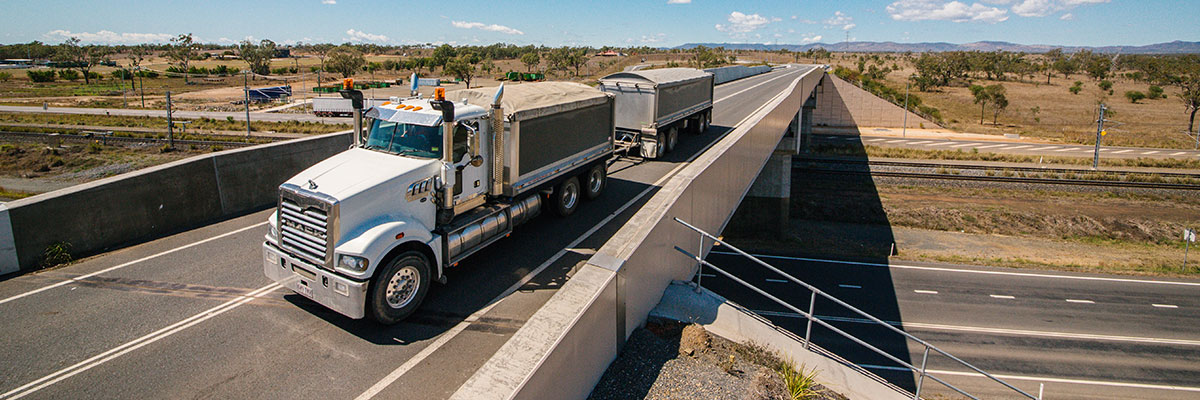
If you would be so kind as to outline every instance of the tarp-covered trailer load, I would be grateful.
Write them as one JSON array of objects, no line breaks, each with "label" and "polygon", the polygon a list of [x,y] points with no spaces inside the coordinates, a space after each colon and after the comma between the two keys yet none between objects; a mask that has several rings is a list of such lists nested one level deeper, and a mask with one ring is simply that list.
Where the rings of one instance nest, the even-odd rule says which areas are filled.
[{"label": "tarp-covered trailer load", "polygon": [[275,87],[254,88],[248,90],[248,97],[251,102],[267,102],[292,96],[292,88],[289,86],[277,86]]},{"label": "tarp-covered trailer load", "polygon": [[619,72],[600,78],[598,89],[615,95],[616,127],[629,140],[640,142],[643,157],[659,157],[673,149],[680,131],[703,132],[711,121],[711,110],[713,105],[714,75],[701,70],[689,68],[669,68],[661,69]]},{"label": "tarp-covered trailer load", "polygon": [[[583,165],[609,158],[614,151],[614,97],[582,84],[567,82],[540,82],[505,86],[501,104],[504,114],[504,133],[499,154],[503,162],[502,181],[504,195],[516,197]],[[470,104],[487,105],[492,103],[497,87],[448,91],[446,98],[455,101],[466,100]]]}]

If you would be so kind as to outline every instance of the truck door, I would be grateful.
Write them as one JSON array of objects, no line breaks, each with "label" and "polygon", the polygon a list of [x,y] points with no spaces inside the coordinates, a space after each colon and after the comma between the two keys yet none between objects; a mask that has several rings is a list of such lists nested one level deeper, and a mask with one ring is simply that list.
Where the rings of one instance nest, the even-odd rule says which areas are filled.
[{"label": "truck door", "polygon": [[487,152],[487,140],[483,140],[480,120],[470,120],[456,124],[453,141],[454,145],[452,156],[455,161],[456,169],[456,181],[454,192],[456,205],[467,203],[486,193],[489,184],[486,180],[489,163],[485,162],[481,163],[477,166],[471,163],[472,155],[470,149],[475,146],[480,146],[477,153],[486,160],[489,156]]}]

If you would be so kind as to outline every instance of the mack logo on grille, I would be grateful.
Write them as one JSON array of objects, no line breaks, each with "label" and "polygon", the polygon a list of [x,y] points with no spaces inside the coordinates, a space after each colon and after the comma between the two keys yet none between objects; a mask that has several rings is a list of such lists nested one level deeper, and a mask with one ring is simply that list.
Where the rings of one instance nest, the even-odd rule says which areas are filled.
[{"label": "mack logo on grille", "polygon": [[282,223],[287,226],[301,231],[313,236],[318,237],[323,239],[326,238],[326,233],[318,231],[312,227],[304,225],[292,220],[288,219],[282,219]]}]

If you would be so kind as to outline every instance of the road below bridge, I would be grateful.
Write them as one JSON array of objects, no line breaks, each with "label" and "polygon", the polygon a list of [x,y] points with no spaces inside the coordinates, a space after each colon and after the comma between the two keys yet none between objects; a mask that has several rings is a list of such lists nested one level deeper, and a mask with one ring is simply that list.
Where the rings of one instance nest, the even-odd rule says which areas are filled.
[{"label": "road below bridge", "polygon": [[269,209],[86,259],[68,266],[0,281],[0,350],[8,357],[0,368],[0,398],[409,398],[438,399],[452,395],[571,275],[573,268],[586,260],[670,177],[696,155],[766,103],[808,69],[797,66],[724,84],[716,87],[713,126],[701,135],[683,137],[675,152],[653,162],[620,161],[609,167],[610,180],[604,196],[585,204],[568,220],[545,215],[519,228],[510,236],[466,259],[448,273],[448,285],[434,285],[421,309],[410,319],[391,327],[345,318],[284,289],[262,276],[262,247]]}]

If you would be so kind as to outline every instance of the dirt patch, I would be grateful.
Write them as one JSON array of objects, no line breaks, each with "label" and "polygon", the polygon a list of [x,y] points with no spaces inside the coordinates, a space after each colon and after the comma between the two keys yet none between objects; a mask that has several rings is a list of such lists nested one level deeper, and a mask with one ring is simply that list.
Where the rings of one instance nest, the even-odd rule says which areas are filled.
[{"label": "dirt patch", "polygon": [[827,400],[843,400],[848,399],[814,382],[803,396],[793,397],[778,370],[784,362],[774,353],[757,346],[739,344],[708,333],[701,326],[670,321],[649,321],[645,327],[635,330],[621,352],[598,382],[588,399],[725,399],[746,400],[750,399],[777,400],[804,399]]}]

